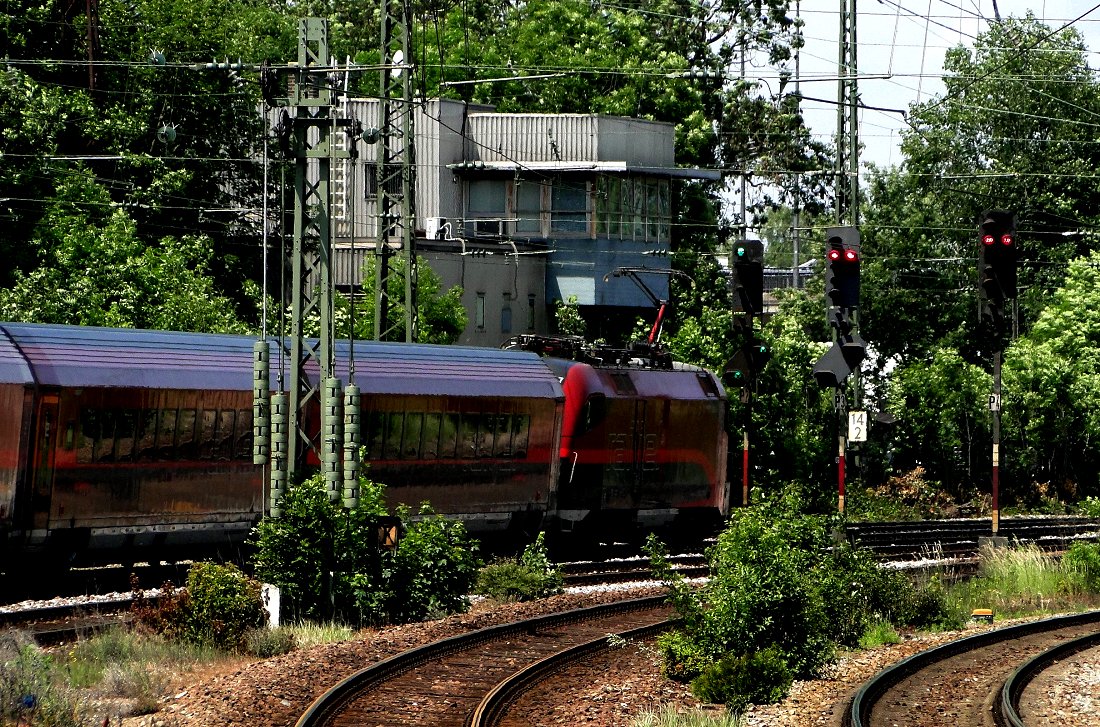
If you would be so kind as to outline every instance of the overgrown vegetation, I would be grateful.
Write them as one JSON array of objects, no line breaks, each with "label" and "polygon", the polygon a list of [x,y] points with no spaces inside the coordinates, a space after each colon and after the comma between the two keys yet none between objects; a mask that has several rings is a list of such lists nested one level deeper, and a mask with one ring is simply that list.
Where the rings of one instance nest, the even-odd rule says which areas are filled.
[{"label": "overgrown vegetation", "polygon": [[244,651],[250,631],[263,625],[266,617],[259,581],[246,576],[237,566],[230,564],[196,563],[189,570],[186,590],[175,589],[170,583],[164,586],[160,600],[155,604],[150,604],[139,589],[134,590],[133,610],[138,624],[170,639],[226,651]]},{"label": "overgrown vegetation", "polygon": [[256,547],[255,567],[258,578],[280,587],[282,611],[288,618],[322,622],[334,619],[351,624],[403,623],[465,610],[481,563],[476,546],[461,523],[435,515],[425,504],[415,519],[406,507],[396,511],[402,534],[395,549],[379,547],[378,527],[382,519],[390,516],[383,499],[384,486],[362,477],[359,505],[349,511],[329,499],[322,476],[316,476],[289,489],[282,502],[282,517],[262,520],[254,536]]},{"label": "overgrown vegetation", "polygon": [[638,716],[632,723],[632,727],[739,727],[744,724],[739,715],[734,712],[725,710],[716,712],[697,710],[682,712],[673,705],[666,705],[655,711],[647,711]]},{"label": "overgrown vegetation", "polygon": [[1082,606],[1100,604],[1100,544],[1079,542],[1073,545],[1063,558],[1043,552],[1034,544],[1019,545],[1009,548],[984,548],[981,554],[981,570],[977,577],[957,584],[950,589],[949,598],[958,612],[968,614],[975,608],[990,608],[1000,617],[1022,616],[1038,613],[1076,610]]},{"label": "overgrown vegetation", "polygon": [[805,513],[802,495],[794,488],[783,495],[734,513],[731,523],[708,553],[712,579],[696,590],[669,569],[662,544],[651,538],[647,546],[656,574],[670,585],[670,596],[684,622],[681,629],[658,638],[665,673],[675,679],[692,682],[692,691],[702,699],[718,698],[726,704],[738,705],[755,700],[775,701],[785,694],[791,678],[813,678],[832,661],[840,647],[854,648],[872,625],[882,621],[915,626],[927,626],[952,621],[943,591],[934,586],[916,589],[902,573],[879,568],[869,555],[834,537],[839,518]]},{"label": "overgrown vegetation", "polygon": [[561,593],[564,581],[559,571],[550,561],[545,543],[545,533],[540,532],[535,542],[527,546],[516,561],[503,561],[492,563],[482,568],[478,576],[474,592],[501,602],[526,601],[534,600]]}]

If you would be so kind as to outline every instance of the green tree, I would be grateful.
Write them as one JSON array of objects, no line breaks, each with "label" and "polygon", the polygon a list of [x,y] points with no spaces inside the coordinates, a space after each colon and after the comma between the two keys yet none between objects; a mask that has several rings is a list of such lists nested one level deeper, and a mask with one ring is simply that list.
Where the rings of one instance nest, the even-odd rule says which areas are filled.
[{"label": "green tree", "polygon": [[1100,432],[1100,315],[1100,251],[1071,262],[1064,283],[1038,318],[1033,328],[1005,351],[1003,373],[1004,403],[1004,450],[1016,495],[1025,500],[1036,499],[1042,494],[1073,499],[1097,494],[1100,487],[1097,477],[1100,455],[1093,441]]},{"label": "green tree", "polygon": [[209,273],[211,258],[210,241],[200,236],[167,237],[150,246],[137,239],[136,225],[125,211],[112,208],[108,193],[87,174],[73,174],[63,180],[28,245],[35,254],[36,266],[27,273],[16,269],[12,286],[0,289],[0,315],[4,320],[216,332],[246,332],[246,327],[237,319],[232,301],[216,292]]},{"label": "green tree", "polygon": [[932,351],[926,360],[914,360],[892,372],[886,404],[898,421],[893,439],[893,468],[903,473],[923,466],[929,479],[935,481],[958,501],[967,501],[978,491],[988,488],[988,464],[990,448],[990,419],[986,401],[992,387],[991,377],[979,368],[966,362],[954,349],[943,348]]}]

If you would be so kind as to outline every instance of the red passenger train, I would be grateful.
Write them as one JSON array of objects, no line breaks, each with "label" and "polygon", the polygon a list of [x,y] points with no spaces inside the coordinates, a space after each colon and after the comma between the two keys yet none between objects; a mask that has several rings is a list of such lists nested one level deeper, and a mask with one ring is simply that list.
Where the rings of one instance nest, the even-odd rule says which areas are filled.
[{"label": "red passenger train", "polygon": [[[407,344],[356,342],[354,349],[355,381],[362,390],[363,443],[367,476],[386,484],[390,504],[429,501],[437,512],[465,521],[471,531],[585,530],[594,534],[692,522],[718,523],[728,510],[724,390],[712,373],[691,367],[614,364],[546,358],[532,351]],[[47,556],[53,562],[91,562],[123,552],[133,559],[197,555],[200,549],[237,547],[266,510],[264,469],[252,464],[252,341],[249,337],[29,324],[0,323],[0,571]],[[349,346],[336,350],[347,381]],[[278,356],[272,358],[273,389],[279,388]]]}]

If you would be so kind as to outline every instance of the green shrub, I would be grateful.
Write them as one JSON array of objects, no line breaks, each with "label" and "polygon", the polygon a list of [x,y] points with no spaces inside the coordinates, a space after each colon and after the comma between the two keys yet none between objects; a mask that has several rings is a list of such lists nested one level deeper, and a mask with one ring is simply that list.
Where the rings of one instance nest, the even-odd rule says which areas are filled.
[{"label": "green shrub", "polygon": [[1073,544],[1063,557],[1063,566],[1071,572],[1074,580],[1086,593],[1100,593],[1100,544],[1077,541]]},{"label": "green shrub", "polygon": [[666,583],[682,623],[682,636],[665,638],[660,649],[666,674],[683,679],[700,675],[705,667],[732,653],[762,653],[774,647],[794,675],[805,678],[816,676],[835,655],[838,646],[856,647],[873,623],[884,619],[900,624],[947,620],[952,612],[942,589],[916,589],[902,573],[881,568],[868,552],[837,541],[833,534],[840,521],[834,517],[807,513],[797,489],[736,512],[708,554],[712,577],[703,588],[692,587],[669,568],[663,547],[653,538],[646,545],[655,576]]},{"label": "green shrub", "polygon": [[895,644],[900,642],[900,637],[889,621],[880,620],[872,623],[864,634],[860,639],[858,644],[861,649],[869,649],[888,644]]},{"label": "green shrub", "polygon": [[14,657],[0,662],[0,724],[34,725],[38,727],[76,727],[82,724],[84,707],[68,690],[61,686],[57,667],[53,658],[32,645],[27,645],[20,648]]},{"label": "green shrub", "polygon": [[248,631],[245,638],[245,653],[261,658],[269,658],[290,652],[296,648],[296,639],[294,633],[286,627],[270,628],[256,628]]},{"label": "green shrub", "polygon": [[704,702],[725,704],[729,709],[740,712],[749,704],[772,704],[781,701],[788,693],[793,680],[793,676],[779,649],[771,647],[762,651],[741,655],[728,655],[706,668],[691,684],[692,694]]},{"label": "green shrub", "polygon": [[188,605],[183,611],[182,634],[185,640],[198,644],[207,644],[224,650],[241,650],[245,645],[246,634],[251,630],[263,625],[267,618],[262,598],[260,582],[247,576],[233,564],[195,563],[189,570],[187,587]]},{"label": "green shrub", "polygon": [[230,651],[242,650],[245,646],[245,638],[248,631],[264,624],[266,615],[261,593],[261,584],[243,573],[237,566],[199,562],[190,567],[186,590],[177,590],[169,583],[163,587],[160,602],[152,604],[137,591],[131,609],[140,625],[173,640]]},{"label": "green shrub", "polygon": [[1085,498],[1078,502],[1075,509],[1078,514],[1086,517],[1095,518],[1100,518],[1100,498],[1090,496]]},{"label": "green shrub", "polygon": [[536,600],[560,593],[564,582],[560,572],[551,564],[545,544],[544,533],[540,532],[535,542],[526,547],[517,562],[505,561],[491,564],[481,569],[478,575],[474,593],[505,602]]},{"label": "green shrub", "polygon": [[396,549],[386,549],[378,546],[377,531],[380,518],[387,516],[382,485],[363,478],[360,482],[360,503],[350,511],[328,500],[323,477],[316,476],[289,489],[282,501],[282,517],[263,519],[254,534],[256,572],[261,579],[280,587],[283,615],[295,620],[323,622],[337,619],[349,623],[399,623],[465,610],[481,563],[476,547],[462,524],[434,514],[426,504],[414,519],[406,507],[397,511],[402,533]]},{"label": "green shrub", "polygon": [[662,671],[664,675],[674,680],[682,682],[688,682],[700,675],[711,661],[709,657],[702,653],[696,641],[680,630],[670,630],[659,635],[656,643],[658,652],[662,659]]}]

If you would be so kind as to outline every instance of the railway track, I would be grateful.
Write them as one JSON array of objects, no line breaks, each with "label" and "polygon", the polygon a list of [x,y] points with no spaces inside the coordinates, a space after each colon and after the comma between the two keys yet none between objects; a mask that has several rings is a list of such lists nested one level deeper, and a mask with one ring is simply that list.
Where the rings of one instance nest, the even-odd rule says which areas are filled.
[{"label": "railway track", "polygon": [[543,675],[598,648],[609,634],[641,634],[666,626],[672,613],[662,596],[612,603],[479,630],[410,650],[355,673],[318,698],[297,722],[297,727],[343,727],[353,725],[423,725],[464,727],[472,719],[488,720],[473,724],[494,724],[510,700]]},{"label": "railway track", "polygon": [[1031,677],[1058,658],[1066,643],[1076,639],[1087,638],[1082,644],[1093,644],[1100,639],[1100,610],[1000,628],[962,639],[919,653],[884,670],[857,691],[845,716],[844,725],[851,727],[990,727],[991,711],[998,727],[1034,727],[1030,723],[1020,720],[1021,695]]}]

